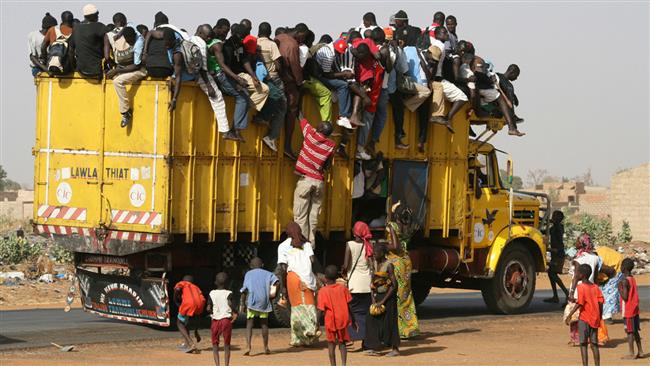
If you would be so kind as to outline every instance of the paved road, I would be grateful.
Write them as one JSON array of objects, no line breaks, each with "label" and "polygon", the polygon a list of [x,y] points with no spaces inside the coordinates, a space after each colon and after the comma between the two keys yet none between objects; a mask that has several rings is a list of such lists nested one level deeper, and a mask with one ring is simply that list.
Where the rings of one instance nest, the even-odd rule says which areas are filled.
[{"label": "paved road", "polygon": [[[38,310],[10,311],[0,311],[0,351],[5,350],[49,346],[51,342],[64,345],[75,344],[179,337],[176,332],[153,327],[131,324],[104,318],[75,309],[67,313],[57,309],[40,309]],[[425,322],[447,322],[488,319],[500,317],[489,312],[483,302],[480,292],[453,294],[437,294],[429,296],[422,306],[418,307],[418,317]],[[559,317],[562,310],[558,304],[546,304],[541,300],[550,296],[550,290],[536,291],[532,304],[523,315],[513,315],[508,317],[525,316]],[[650,286],[640,286],[639,291],[642,309],[650,309]],[[272,329],[271,332],[281,332],[283,329]]]}]

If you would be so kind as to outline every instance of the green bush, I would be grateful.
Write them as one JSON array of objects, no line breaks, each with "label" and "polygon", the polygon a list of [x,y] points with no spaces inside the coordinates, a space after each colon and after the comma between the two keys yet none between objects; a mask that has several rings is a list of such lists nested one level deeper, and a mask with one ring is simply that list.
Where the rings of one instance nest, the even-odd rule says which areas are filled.
[{"label": "green bush", "polygon": [[613,235],[611,223],[609,219],[586,214],[577,214],[565,220],[565,246],[569,247],[573,247],[578,236],[582,233],[588,233],[591,237],[593,242],[597,245],[606,246],[615,244],[617,238]]},{"label": "green bush", "polygon": [[73,253],[68,250],[62,246],[55,243],[50,249],[50,254],[52,258],[56,263],[65,264],[73,262],[74,257]]},{"label": "green bush", "polygon": [[30,243],[24,238],[19,238],[14,235],[10,235],[12,236],[0,238],[0,264],[18,264],[25,261],[34,259],[41,254],[43,249],[41,245],[37,243]]},{"label": "green bush", "polygon": [[624,220],[622,223],[621,230],[618,234],[617,239],[619,243],[624,243],[631,242],[633,238],[632,235],[630,226],[628,221]]}]

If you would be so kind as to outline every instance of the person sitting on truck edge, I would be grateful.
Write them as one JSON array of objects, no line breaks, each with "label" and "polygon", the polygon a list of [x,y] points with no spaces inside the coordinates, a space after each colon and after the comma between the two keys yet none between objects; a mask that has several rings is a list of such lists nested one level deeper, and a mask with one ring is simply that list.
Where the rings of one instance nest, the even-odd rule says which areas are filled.
[{"label": "person sitting on truck edge", "polygon": [[246,333],[247,349],[244,355],[250,355],[251,349],[251,342],[254,323],[255,318],[259,318],[262,331],[264,354],[271,354],[268,344],[269,333],[268,328],[268,319],[269,315],[273,310],[272,305],[272,301],[275,297],[279,280],[277,276],[271,272],[264,269],[264,263],[259,257],[255,257],[250,262],[250,270],[246,272],[241,290],[240,313],[246,313]]},{"label": "person sitting on truck edge", "polygon": [[[104,35],[103,45],[104,65],[104,71],[106,72],[110,70],[116,66],[116,63],[114,59],[115,55],[111,58],[111,53],[115,51],[114,46],[116,36],[121,35],[121,32],[128,24],[126,16],[122,12],[118,12],[113,15],[112,19],[114,27]],[[132,24],[129,25],[133,26]]]},{"label": "person sitting on truck edge", "polygon": [[[179,308],[177,318],[177,326],[185,342],[178,348],[182,351],[188,353],[196,351],[196,346],[190,336],[188,328],[190,321],[202,314],[206,303],[206,301],[201,291],[193,282],[193,277],[190,275],[185,275],[182,280],[175,285],[174,290],[174,299],[175,303]],[[193,320],[195,327],[194,332],[197,342],[200,342],[201,338],[198,332],[198,324]]]},{"label": "person sitting on truck edge", "polygon": [[[452,133],[454,133],[451,123],[454,116],[468,101],[467,96],[456,86],[451,82],[443,78],[443,65],[445,58],[444,42],[448,41],[448,32],[444,26],[440,26],[435,29],[435,38],[429,48],[429,54],[431,58],[428,65],[434,80],[431,80],[432,98],[432,108],[430,122],[444,125]],[[445,100],[452,103],[451,109],[445,116]]]},{"label": "person sitting on truck edge", "polygon": [[[257,112],[261,112],[267,103],[269,95],[269,87],[258,78],[256,70],[256,66],[258,57],[258,51],[257,38],[252,35],[246,35],[243,40],[242,43],[244,51],[244,57],[248,60],[244,64],[245,72],[238,75],[247,81],[247,90],[251,102]],[[266,78],[266,69],[261,62],[261,67],[265,72],[261,76]],[[259,122],[261,118],[256,115],[252,120]],[[275,104],[273,101],[270,109],[274,109]]]},{"label": "person sitting on truck edge", "polygon": [[47,12],[42,20],[41,30],[30,32],[28,36],[28,47],[30,51],[29,57],[32,76],[36,77],[40,71],[47,71],[47,67],[44,61],[45,57],[42,46],[49,29],[54,28],[57,24],[57,20]]},{"label": "person sitting on truck edge", "polygon": [[377,100],[376,111],[370,128],[371,138],[367,147],[368,152],[372,155],[376,154],[375,146],[379,141],[384,128],[388,112],[389,91],[388,86],[390,73],[393,71],[393,62],[395,55],[387,41],[385,33],[382,28],[378,27],[372,30],[371,37],[379,49],[378,60],[383,68],[383,78],[379,95]]},{"label": "person sitting on truck edge", "polygon": [[169,21],[166,15],[162,11],[155,14],[154,26],[152,30],[147,33],[147,36],[144,36],[145,40],[144,49],[142,60],[146,67],[148,76],[156,78],[163,78],[170,77],[173,73],[173,64],[170,60],[164,40],[161,38],[152,38],[151,35],[155,30],[162,31]]},{"label": "person sitting on truck edge", "polygon": [[220,366],[219,353],[219,343],[221,336],[223,336],[224,348],[224,364],[228,366],[230,359],[230,347],[233,323],[237,318],[237,312],[233,311],[232,292],[226,288],[229,278],[226,272],[221,272],[216,275],[215,280],[216,289],[211,291],[207,300],[207,304],[206,311],[211,315],[211,339],[213,350],[213,357],[216,366]]},{"label": "person sitting on truck edge", "polygon": [[370,103],[364,106],[363,117],[363,124],[360,128],[357,135],[357,146],[356,159],[369,160],[373,157],[366,152],[367,141],[372,128],[373,128],[373,123],[377,109],[377,104],[381,91],[384,74],[384,69],[372,54],[369,46],[365,43],[359,43],[355,50],[355,56],[357,59],[356,78],[364,89],[369,98]]},{"label": "person sitting on truck edge", "polygon": [[300,122],[300,126],[304,139],[295,167],[295,173],[299,175],[294,193],[293,212],[294,220],[300,227],[302,231],[307,237],[311,244],[315,247],[315,233],[325,188],[324,179],[324,170],[332,163],[330,159],[337,143],[328,138],[333,130],[331,123],[326,121],[320,123],[316,129],[311,126],[307,120],[303,118]]},{"label": "person sitting on truck edge", "polygon": [[497,73],[498,86],[506,101],[512,119],[515,124],[524,122],[524,119],[519,117],[515,114],[515,106],[519,106],[519,102],[512,84],[520,75],[520,70],[519,66],[515,64],[510,64],[505,73]]},{"label": "person sitting on truck edge", "polygon": [[595,365],[600,365],[600,358],[598,340],[598,328],[601,322],[602,308],[604,300],[603,295],[599,287],[589,280],[592,273],[591,267],[587,264],[581,264],[578,268],[578,280],[581,281],[577,286],[576,290],[577,296],[576,303],[566,318],[565,322],[568,326],[572,316],[576,311],[580,310],[578,325],[580,348],[583,366],[588,366],[588,353],[587,346],[591,342],[591,349],[593,354]]},{"label": "person sitting on truck edge", "polygon": [[98,21],[99,12],[94,4],[86,4],[83,8],[84,21],[73,28],[73,33],[69,40],[69,50],[75,55],[76,65],[76,70],[84,77],[97,79],[101,80],[102,75],[103,42],[106,31],[105,25]]},{"label": "person sitting on truck edge", "polygon": [[332,92],[323,83],[318,80],[319,68],[318,64],[312,56],[311,51],[316,36],[310,29],[307,33],[304,43],[300,45],[301,65],[303,69],[303,75],[304,83],[301,89],[301,99],[307,94],[311,94],[317,103],[321,121],[332,121]]},{"label": "person sitting on truck edge", "polygon": [[303,71],[300,62],[300,58],[299,45],[304,42],[308,29],[306,25],[302,24],[297,24],[295,28],[276,36],[275,40],[278,45],[282,60],[283,67],[280,71],[280,76],[284,84],[284,89],[287,102],[287,111],[285,119],[285,139],[284,154],[291,159],[295,160],[296,158],[291,144],[294,130],[300,107],[299,104],[299,88],[303,83]]},{"label": "person sitting on truck edge", "polygon": [[[243,45],[243,41],[246,36],[244,27],[238,24],[233,24],[231,28],[231,38],[225,39],[227,31],[223,31],[216,37],[217,41],[210,42],[210,57],[213,57],[211,73],[218,83],[222,92],[235,98],[235,103],[234,120],[232,128],[223,136],[226,139],[238,141],[243,141],[239,131],[245,129],[248,123],[248,111],[250,99],[248,91],[249,83],[242,75],[246,73],[248,67],[252,71],[250,63],[244,52]],[[227,20],[221,18],[217,23],[216,28],[225,29]]]},{"label": "person sitting on truck edge", "polygon": [[563,226],[564,215],[561,211],[557,210],[552,213],[551,220],[552,225],[550,229],[550,244],[549,251],[551,254],[551,258],[548,269],[548,275],[553,293],[553,297],[543,300],[544,302],[553,303],[558,303],[559,301],[556,285],[558,285],[564,293],[567,300],[569,296],[568,290],[559,276],[563,271],[565,259],[565,254],[563,238],[564,236],[564,224]]},{"label": "person sitting on truck edge", "polygon": [[[640,336],[639,301],[638,289],[636,281],[632,274],[634,266],[634,261],[630,258],[624,258],[621,264],[621,269],[624,276],[624,280],[620,281],[618,285],[621,296],[621,302],[622,314],[625,326],[625,331],[627,335],[627,341],[629,349],[629,354],[623,357],[623,359],[635,359],[648,357],[648,354],[643,353]],[[636,356],[634,353],[634,344],[636,342],[637,350]]]},{"label": "person sitting on truck edge", "polygon": [[[471,69],[476,78],[476,88],[481,99],[481,104],[488,104],[496,101],[498,107],[507,123],[509,129],[508,134],[515,136],[523,136],[526,134],[519,131],[516,124],[514,122],[508,109],[508,106],[503,96],[498,90],[495,84],[496,79],[492,77],[492,73],[488,70],[488,66],[484,59],[475,55]],[[480,116],[482,111],[479,109],[476,113]]]},{"label": "person sitting on truck edge", "polygon": [[[45,65],[48,72],[52,75],[56,74],[61,75],[71,71],[72,63],[72,57],[69,52],[68,40],[72,33],[73,29],[73,21],[74,17],[71,11],[64,11],[61,15],[61,22],[60,26],[54,26],[50,27],[45,35],[41,48],[41,58]],[[52,54],[49,53],[51,47]]]},{"label": "person sitting on truck edge", "polygon": [[286,116],[287,102],[284,92],[284,86],[279,74],[282,68],[280,51],[276,43],[271,38],[272,31],[271,26],[268,22],[261,22],[258,28],[258,36],[257,43],[260,50],[260,55],[268,74],[267,78],[263,81],[269,86],[269,98],[277,96],[277,112],[271,117],[269,122],[271,127],[266,135],[262,139],[266,146],[272,150],[277,152],[277,147],[276,143]]},{"label": "person sitting on truck edge", "polygon": [[142,65],[141,58],[144,47],[144,39],[136,29],[131,26],[125,26],[116,36],[111,33],[106,35],[111,37],[110,44],[114,58],[114,67],[106,73],[106,77],[110,79],[113,78],[113,84],[118,98],[119,110],[122,116],[121,127],[126,127],[131,123],[133,116],[133,111],[130,106],[129,97],[126,91],[126,84],[138,82],[146,77],[146,70]]},{"label": "person sitting on truck edge", "polygon": [[328,354],[331,366],[336,366],[336,353],[335,351],[337,344],[340,351],[342,365],[345,366],[347,361],[347,352],[346,343],[350,342],[350,335],[347,327],[352,326],[358,330],[358,326],[356,322],[350,306],[352,299],[351,293],[346,286],[337,283],[338,273],[338,268],[334,265],[330,265],[325,268],[325,286],[321,287],[318,293],[317,302],[317,309],[324,313],[324,322],[326,335],[328,346]]}]

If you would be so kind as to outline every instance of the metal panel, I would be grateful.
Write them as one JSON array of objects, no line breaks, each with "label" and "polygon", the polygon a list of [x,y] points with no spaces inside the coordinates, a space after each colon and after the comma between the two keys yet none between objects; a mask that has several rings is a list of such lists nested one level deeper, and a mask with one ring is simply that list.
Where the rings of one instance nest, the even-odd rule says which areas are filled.
[{"label": "metal panel", "polygon": [[392,172],[391,193],[393,202],[401,201],[405,205],[413,211],[413,217],[414,221],[423,224],[427,209],[428,193],[427,189],[428,185],[429,165],[425,162],[400,160],[394,160],[392,167]]}]

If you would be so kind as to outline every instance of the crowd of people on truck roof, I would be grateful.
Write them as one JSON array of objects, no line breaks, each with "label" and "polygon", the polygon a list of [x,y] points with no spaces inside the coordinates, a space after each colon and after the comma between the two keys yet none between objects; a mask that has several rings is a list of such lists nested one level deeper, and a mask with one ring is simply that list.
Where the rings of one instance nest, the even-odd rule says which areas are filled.
[{"label": "crowd of people on truck roof", "polygon": [[[511,83],[519,77],[519,68],[513,64],[503,73],[496,73],[492,64],[478,55],[472,43],[458,38],[456,17],[436,11],[431,25],[423,29],[410,25],[407,13],[401,10],[392,15],[386,27],[379,26],[373,13],[365,13],[360,26],[347,29],[335,38],[326,34],[318,39],[305,23],[299,23],[292,27],[277,27],[274,32],[268,22],[259,23],[257,37],[252,35],[253,23],[246,18],[235,24],[221,17],[214,25],[200,24],[193,34],[173,25],[163,12],[155,13],[153,27],[131,24],[123,13],[114,13],[111,24],[100,23],[98,8],[90,3],[82,8],[83,20],[79,22],[70,11],[62,12],[60,24],[48,12],[43,19],[41,30],[29,34],[31,74],[65,75],[77,71],[82,77],[94,79],[111,78],[118,96],[122,127],[129,126],[133,117],[133,107],[125,86],[147,77],[158,78],[173,77],[175,81],[169,109],[175,109],[183,81],[195,81],[208,98],[215,114],[218,130],[226,139],[244,142],[241,131],[247,128],[250,110],[255,109],[252,122],[269,126],[263,142],[271,150],[278,151],[278,139],[284,126],[284,154],[296,158],[291,146],[292,136],[300,114],[301,98],[308,94],[316,99],[322,122],[334,122],[341,137],[336,152],[344,156],[353,131],[357,129],[355,158],[367,160],[373,155],[386,121],[390,103],[395,127],[394,143],[397,149],[405,149],[404,113],[407,109],[418,114],[418,149],[424,151],[429,123],[442,124],[453,134],[451,119],[466,103],[470,104],[478,120],[491,115],[503,116],[508,124],[510,135],[522,136],[516,125],[524,120],[514,114],[518,101]],[[233,96],[236,102],[232,119],[227,115],[223,94]],[[338,103],[338,115],[334,115],[332,103]]]}]

